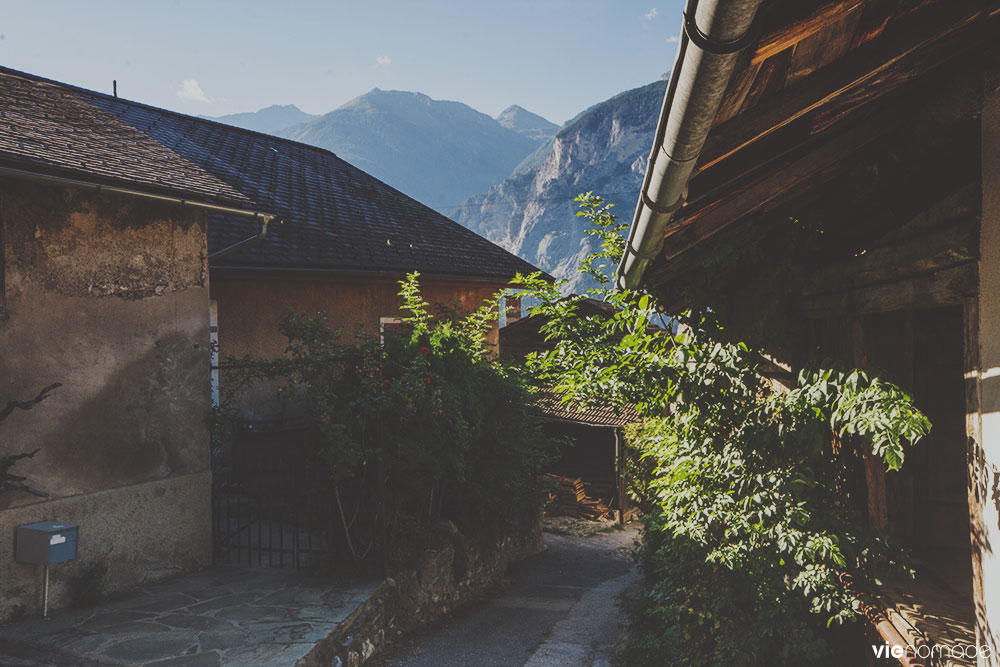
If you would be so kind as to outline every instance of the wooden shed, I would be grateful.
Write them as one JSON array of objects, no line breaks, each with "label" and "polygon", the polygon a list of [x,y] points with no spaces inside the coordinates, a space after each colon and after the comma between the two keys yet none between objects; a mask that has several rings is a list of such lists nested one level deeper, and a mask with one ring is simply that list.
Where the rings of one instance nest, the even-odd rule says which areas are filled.
[{"label": "wooden shed", "polygon": [[[536,404],[545,420],[544,428],[547,435],[560,442],[558,456],[547,468],[547,472],[564,477],[581,479],[588,497],[600,501],[623,520],[628,515],[630,507],[625,487],[624,473],[626,469],[623,434],[624,427],[641,420],[635,409],[603,405],[582,408],[562,403],[556,393],[542,392]],[[538,315],[522,318],[516,310],[499,333],[501,357],[520,360],[532,352],[541,352],[552,347],[554,342],[546,340],[541,330],[545,318]],[[577,311],[584,317],[611,317],[615,312],[613,306],[594,299],[584,298],[577,303]]]},{"label": "wooden shed", "polygon": [[[793,369],[830,360],[851,366],[874,367],[909,391],[934,424],[931,435],[912,450],[901,472],[886,473],[879,461],[864,459],[856,474],[872,525],[912,549],[918,578],[882,587],[883,613],[900,637],[913,645],[990,647],[974,657],[936,663],[1000,665],[1000,441],[1000,2],[979,0],[840,0],[823,2],[763,0],[743,41],[730,39],[728,70],[718,96],[700,109],[689,108],[707,82],[682,73],[692,54],[729,48],[711,43],[711,27],[688,22],[663,114],[618,282],[646,288],[676,307],[691,301],[694,290],[687,276],[711,262],[714,306],[732,328]],[[669,146],[678,127],[700,111],[707,133],[697,145]],[[691,164],[672,196],[664,198],[679,151],[687,149]]]}]

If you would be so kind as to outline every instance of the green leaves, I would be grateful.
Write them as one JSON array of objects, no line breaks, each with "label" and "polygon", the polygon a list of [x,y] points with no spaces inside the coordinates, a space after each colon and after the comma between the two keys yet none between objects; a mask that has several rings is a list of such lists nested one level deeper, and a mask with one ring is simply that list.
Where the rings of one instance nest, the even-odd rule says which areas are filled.
[{"label": "green leaves", "polygon": [[[529,357],[528,368],[534,383],[556,389],[568,403],[635,405],[646,421],[627,430],[632,493],[648,514],[644,554],[649,600],[632,619],[641,630],[632,641],[647,648],[638,664],[708,664],[715,646],[725,646],[755,656],[757,664],[790,665],[824,654],[823,625],[852,619],[857,606],[837,580],[841,571],[896,563],[899,555],[871,533],[845,483],[845,457],[853,447],[868,447],[892,471],[902,466],[906,452],[931,426],[902,389],[866,372],[825,369],[802,371],[794,388],[780,390],[760,373],[764,356],[723,329],[713,316],[713,303],[694,303],[695,309],[665,322],[652,294],[614,290],[608,272],[621,254],[623,229],[600,198],[588,193],[577,198],[592,228],[586,231],[602,238],[601,251],[585,259],[580,268],[600,285],[588,294],[602,304],[604,315],[582,315],[582,296],[560,296],[557,287],[529,281],[526,295],[537,304],[531,312],[546,318],[542,331],[554,348]],[[667,637],[705,637],[707,644],[681,645]]]},{"label": "green leaves", "polygon": [[[285,397],[295,397],[308,408],[311,423],[305,439],[310,469],[330,482],[314,491],[316,520],[321,529],[339,525],[346,550],[357,560],[392,551],[400,531],[436,525],[443,518],[452,520],[470,537],[488,530],[515,513],[534,506],[538,501],[535,486],[536,475],[550,448],[533,408],[533,395],[519,371],[500,365],[485,339],[497,321],[500,294],[463,318],[434,317],[420,290],[417,273],[400,282],[402,331],[385,331],[378,337],[362,331],[351,338],[330,327],[325,315],[288,313],[280,326],[288,341],[285,357],[246,364],[249,378],[277,384]],[[542,288],[536,275],[525,281]],[[321,497],[325,485],[329,495]]]}]

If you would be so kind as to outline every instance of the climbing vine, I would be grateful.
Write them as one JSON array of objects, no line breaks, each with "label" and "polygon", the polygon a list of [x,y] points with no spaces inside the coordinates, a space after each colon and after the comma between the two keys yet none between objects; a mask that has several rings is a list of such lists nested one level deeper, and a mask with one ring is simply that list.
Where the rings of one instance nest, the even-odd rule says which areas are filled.
[{"label": "climbing vine", "polygon": [[[788,389],[762,375],[763,355],[728,331],[713,313],[715,305],[700,303],[674,320],[666,319],[653,296],[641,292],[612,290],[608,273],[621,254],[623,228],[599,196],[580,195],[581,213],[601,240],[601,249],[580,266],[599,283],[589,294],[617,307],[613,318],[586,318],[576,312],[580,297],[561,297],[557,287],[529,277],[531,296],[539,301],[533,312],[548,318],[543,330],[555,347],[527,359],[536,382],[555,388],[568,402],[633,404],[644,414],[644,422],[627,433],[635,468],[644,475],[632,484],[638,501],[645,510],[645,537],[641,555],[646,585],[643,595],[631,606],[633,629],[628,648],[630,665],[799,665],[831,655],[830,627],[856,619],[860,604],[839,582],[842,571],[872,573],[883,567],[903,567],[899,552],[869,530],[857,500],[846,491],[843,462],[846,449],[865,448],[894,470],[903,464],[907,448],[926,434],[931,425],[901,388],[859,370],[805,369]],[[662,324],[659,332],[649,331],[649,322]]]}]

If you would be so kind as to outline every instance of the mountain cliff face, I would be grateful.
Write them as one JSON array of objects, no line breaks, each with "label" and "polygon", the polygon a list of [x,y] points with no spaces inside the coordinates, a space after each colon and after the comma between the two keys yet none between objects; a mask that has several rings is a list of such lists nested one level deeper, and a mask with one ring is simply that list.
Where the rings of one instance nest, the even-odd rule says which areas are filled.
[{"label": "mountain cliff face", "polygon": [[509,175],[514,167],[539,146],[542,140],[531,138],[502,125],[494,119],[458,102],[434,100],[420,93],[375,89],[310,122],[284,130],[280,135],[331,150],[344,159],[427,205],[442,211],[449,209],[476,192],[482,192]]},{"label": "mountain cliff face", "polygon": [[538,115],[528,111],[518,105],[511,105],[495,118],[500,125],[530,139],[543,143],[556,134],[559,129],[559,126]]},{"label": "mountain cliff face", "polygon": [[291,126],[307,122],[318,117],[302,111],[294,105],[273,105],[254,112],[237,113],[218,117],[207,117],[217,121],[242,128],[270,134],[274,134]]},{"label": "mountain cliff face", "polygon": [[574,215],[578,208],[571,199],[582,192],[591,191],[616,204],[615,212],[627,221],[631,218],[642,180],[666,83],[662,80],[620,94],[587,110],[566,124],[551,140],[522,162],[511,176],[486,192],[472,197],[450,213],[452,218],[557,277],[570,279],[569,290],[578,292],[589,288],[576,270],[577,263],[598,246],[593,238],[584,234],[585,222]]}]

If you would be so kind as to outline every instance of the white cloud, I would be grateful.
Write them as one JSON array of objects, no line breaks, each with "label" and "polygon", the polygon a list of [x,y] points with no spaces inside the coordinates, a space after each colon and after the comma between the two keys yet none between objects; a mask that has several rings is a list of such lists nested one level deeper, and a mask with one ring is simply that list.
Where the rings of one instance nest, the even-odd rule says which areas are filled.
[{"label": "white cloud", "polygon": [[176,93],[177,97],[182,100],[206,103],[210,101],[207,97],[196,79],[184,79]]},{"label": "white cloud", "polygon": [[668,37],[666,40],[667,43],[671,43],[671,44],[680,42],[679,41],[679,36],[674,36]]},{"label": "white cloud", "polygon": [[388,56],[380,55],[376,55],[376,65],[380,66],[387,65],[391,64],[391,60]]},{"label": "white cloud", "polygon": [[653,19],[658,15],[658,10],[655,8],[653,8],[643,15],[648,22]]}]

